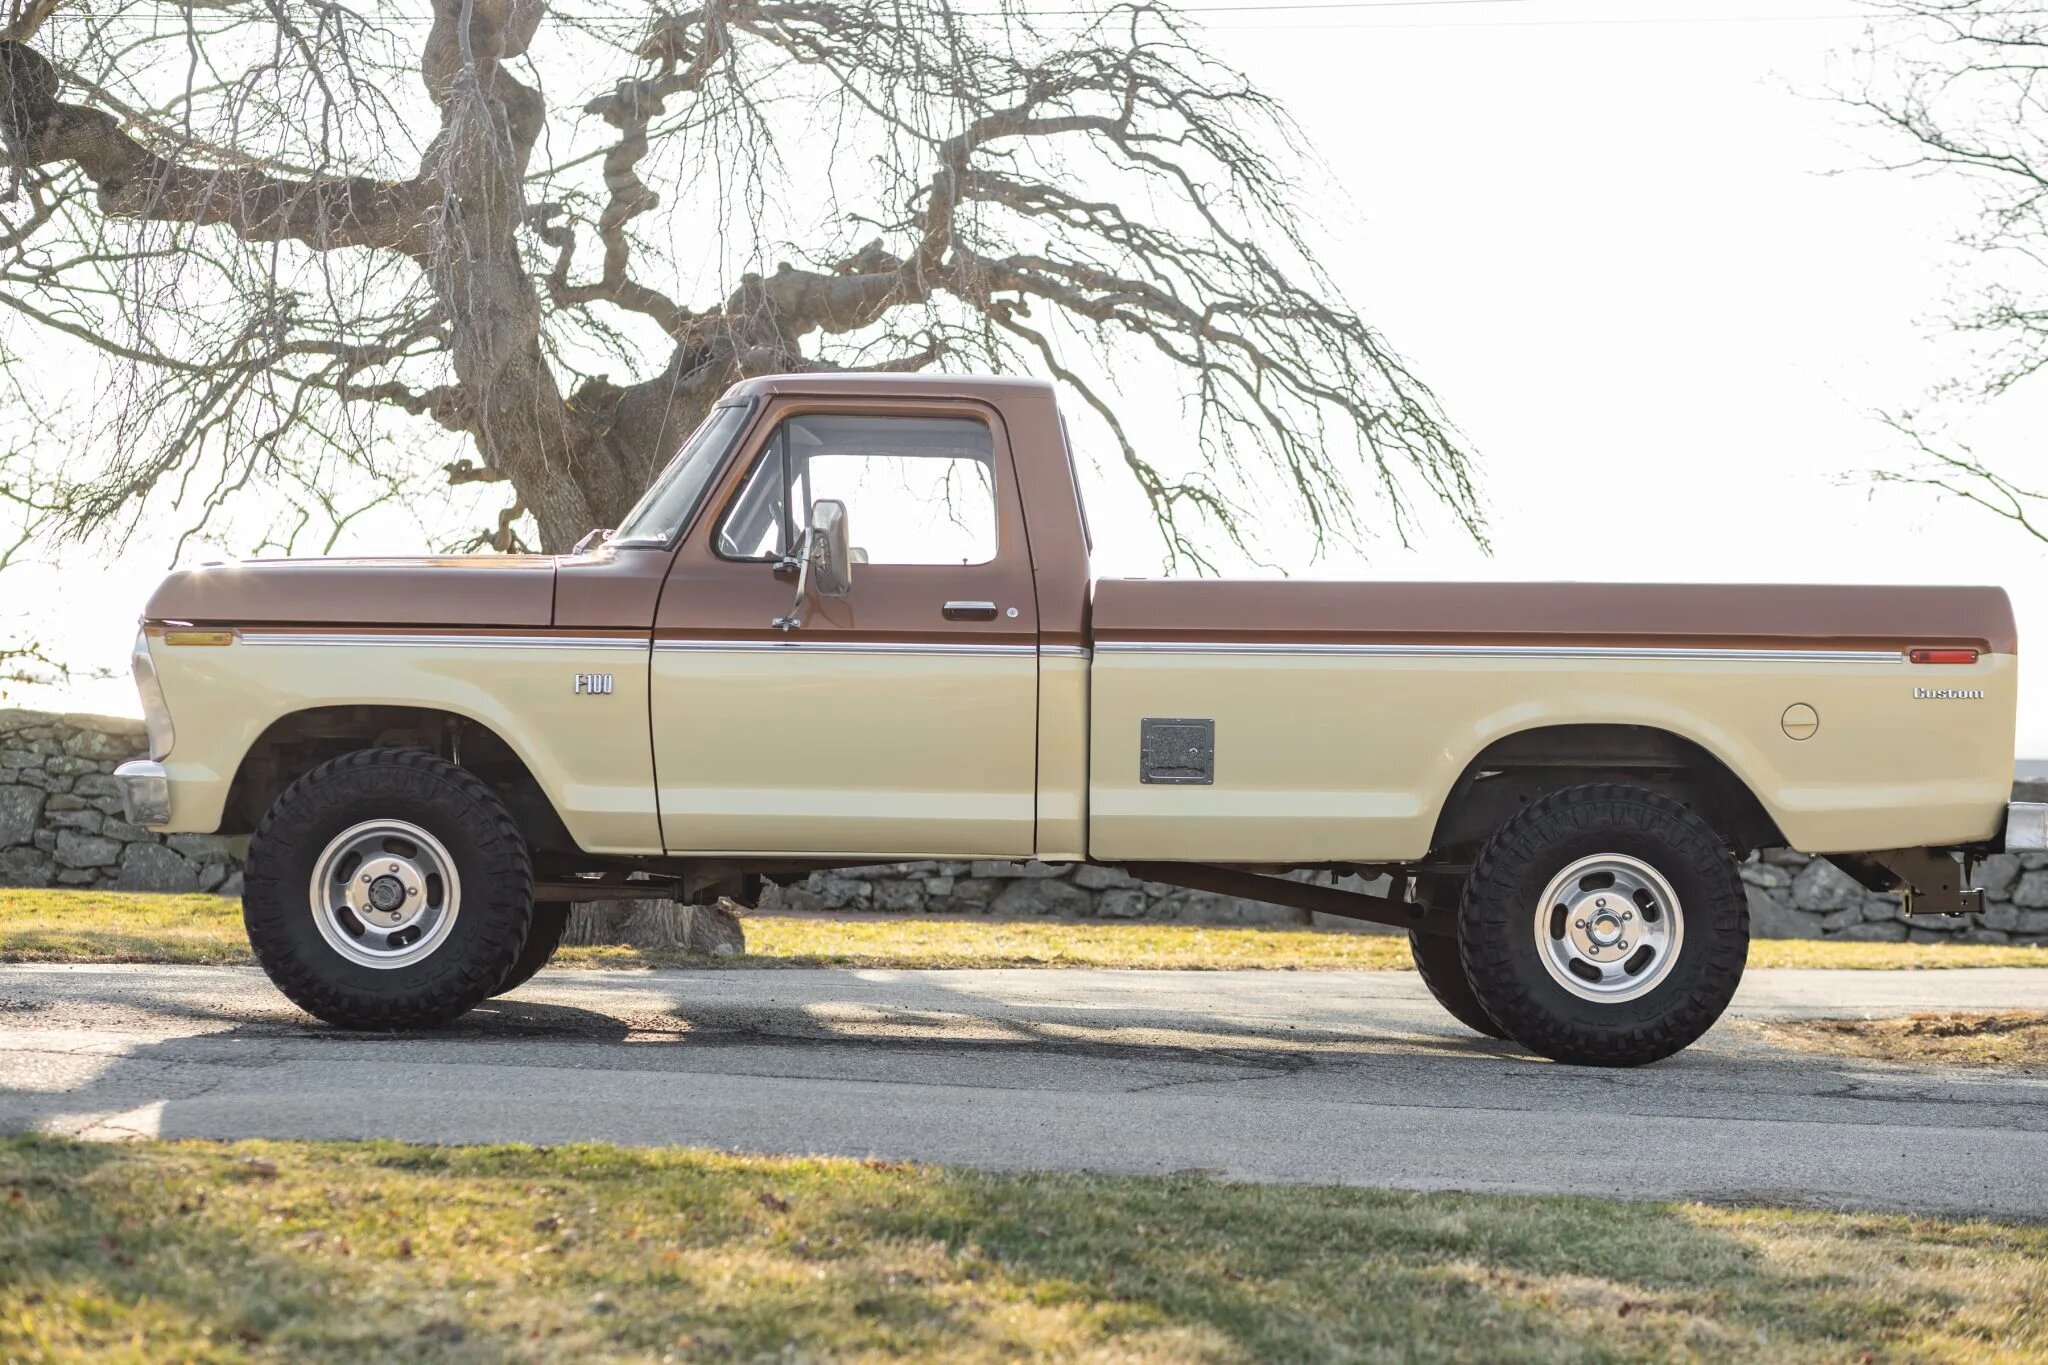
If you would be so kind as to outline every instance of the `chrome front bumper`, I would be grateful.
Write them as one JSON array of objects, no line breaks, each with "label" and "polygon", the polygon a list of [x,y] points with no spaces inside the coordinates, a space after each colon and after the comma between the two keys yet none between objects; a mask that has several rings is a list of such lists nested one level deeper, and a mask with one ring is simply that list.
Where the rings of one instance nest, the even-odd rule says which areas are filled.
[{"label": "chrome front bumper", "polygon": [[132,760],[117,767],[113,775],[120,787],[126,820],[131,824],[149,826],[168,824],[171,813],[170,791],[166,770],[161,763],[151,760]]},{"label": "chrome front bumper", "polygon": [[2009,802],[2003,846],[2007,852],[2038,851],[2048,850],[2048,803]]}]

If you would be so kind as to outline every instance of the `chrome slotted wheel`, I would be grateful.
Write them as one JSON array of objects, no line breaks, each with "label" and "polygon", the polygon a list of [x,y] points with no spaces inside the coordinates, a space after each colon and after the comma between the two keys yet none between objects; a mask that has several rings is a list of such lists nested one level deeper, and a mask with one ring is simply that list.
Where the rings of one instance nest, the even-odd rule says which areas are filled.
[{"label": "chrome slotted wheel", "polygon": [[335,836],[315,862],[309,890],[311,911],[322,938],[341,956],[362,966],[381,969],[405,968],[426,959],[444,943],[454,926],[460,906],[460,881],[451,855],[430,832],[405,820],[389,819],[361,823]]},{"label": "chrome slotted wheel", "polygon": [[1534,929],[1544,966],[1553,980],[1575,996],[1600,1003],[1616,1003],[1640,997],[1656,987],[1675,965],[1684,937],[1683,909],[1668,880],[1647,862],[1623,854],[1598,854],[1570,863],[1550,882],[1536,910]]}]

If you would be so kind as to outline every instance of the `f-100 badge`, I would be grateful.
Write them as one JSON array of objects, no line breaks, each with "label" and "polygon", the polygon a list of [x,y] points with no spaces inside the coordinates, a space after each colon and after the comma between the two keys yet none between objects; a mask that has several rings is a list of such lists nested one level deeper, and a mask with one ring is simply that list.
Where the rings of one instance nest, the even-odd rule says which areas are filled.
[{"label": "f-100 badge", "polygon": [[574,678],[573,693],[580,695],[611,695],[614,688],[614,676],[609,673],[577,673]]}]

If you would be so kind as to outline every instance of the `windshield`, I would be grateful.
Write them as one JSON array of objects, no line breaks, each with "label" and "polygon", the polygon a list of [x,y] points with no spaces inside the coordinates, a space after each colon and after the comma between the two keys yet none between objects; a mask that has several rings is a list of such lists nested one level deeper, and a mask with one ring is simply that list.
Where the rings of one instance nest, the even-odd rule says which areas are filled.
[{"label": "windshield", "polygon": [[617,529],[609,542],[616,545],[667,545],[681,530],[745,422],[749,405],[742,403],[715,407]]}]

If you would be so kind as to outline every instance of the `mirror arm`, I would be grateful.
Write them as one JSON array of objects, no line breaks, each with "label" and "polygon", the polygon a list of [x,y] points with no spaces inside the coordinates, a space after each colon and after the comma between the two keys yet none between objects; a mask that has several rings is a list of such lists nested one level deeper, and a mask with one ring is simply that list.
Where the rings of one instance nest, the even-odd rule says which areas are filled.
[{"label": "mirror arm", "polygon": [[807,530],[802,538],[799,553],[795,556],[797,571],[797,580],[794,597],[788,613],[772,620],[772,628],[789,632],[802,626],[801,612],[809,592],[809,579],[811,555],[810,536],[815,533]]}]

